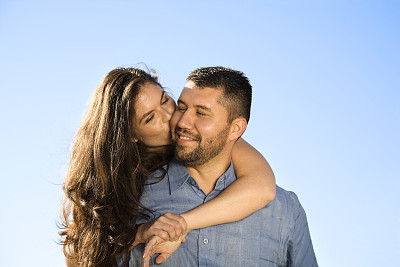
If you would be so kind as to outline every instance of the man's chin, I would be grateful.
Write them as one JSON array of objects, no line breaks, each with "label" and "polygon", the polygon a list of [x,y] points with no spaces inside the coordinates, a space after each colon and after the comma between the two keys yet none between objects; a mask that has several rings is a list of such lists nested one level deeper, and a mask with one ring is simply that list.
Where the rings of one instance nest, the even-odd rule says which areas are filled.
[{"label": "man's chin", "polygon": [[180,145],[176,145],[175,148],[175,154],[178,159],[181,160],[185,159],[190,152],[191,151],[186,151],[188,150],[184,147]]},{"label": "man's chin", "polygon": [[175,147],[175,154],[176,158],[186,164],[192,162],[194,160],[193,157],[192,151],[188,151],[184,148],[180,148],[179,145]]},{"label": "man's chin", "polygon": [[178,153],[190,153],[196,149],[191,146],[187,146],[189,145],[182,144],[175,142],[173,144],[175,148]]}]

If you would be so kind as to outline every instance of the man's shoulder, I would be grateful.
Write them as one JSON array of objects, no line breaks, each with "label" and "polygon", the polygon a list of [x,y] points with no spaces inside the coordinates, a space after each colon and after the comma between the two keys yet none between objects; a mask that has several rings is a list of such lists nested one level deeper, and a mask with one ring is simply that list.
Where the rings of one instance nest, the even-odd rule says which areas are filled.
[{"label": "man's shoulder", "polygon": [[276,200],[282,203],[293,204],[300,204],[299,200],[296,194],[297,193],[291,192],[293,191],[288,191],[278,186],[276,186],[276,196],[275,200]]},{"label": "man's shoulder", "polygon": [[280,214],[283,216],[287,216],[293,219],[300,213],[304,210],[303,209],[300,203],[298,196],[294,192],[290,191],[288,191],[278,186],[276,186],[276,195],[275,199],[268,204],[265,208],[266,210],[271,209],[271,211],[275,214]]}]

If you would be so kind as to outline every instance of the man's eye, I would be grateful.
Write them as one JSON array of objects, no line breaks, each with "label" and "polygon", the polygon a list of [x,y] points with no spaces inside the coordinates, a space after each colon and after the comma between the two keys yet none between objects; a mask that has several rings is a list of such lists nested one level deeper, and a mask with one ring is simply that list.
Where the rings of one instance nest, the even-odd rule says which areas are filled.
[{"label": "man's eye", "polygon": [[181,112],[185,111],[186,109],[182,107],[177,107],[177,110]]},{"label": "man's eye", "polygon": [[197,114],[200,116],[206,116],[206,114],[201,112],[197,111]]},{"label": "man's eye", "polygon": [[145,122],[146,124],[150,122],[151,120],[152,122],[152,120],[154,116],[155,115],[151,115],[151,116],[147,118]]}]

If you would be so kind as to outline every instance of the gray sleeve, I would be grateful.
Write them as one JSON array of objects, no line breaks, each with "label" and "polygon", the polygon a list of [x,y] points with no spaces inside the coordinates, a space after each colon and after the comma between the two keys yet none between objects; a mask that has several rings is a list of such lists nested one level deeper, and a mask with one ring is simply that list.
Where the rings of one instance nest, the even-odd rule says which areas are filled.
[{"label": "gray sleeve", "polygon": [[293,200],[293,226],[289,233],[287,244],[287,266],[292,267],[318,267],[318,266],[312,243],[305,212],[298,199],[296,195],[292,192],[291,196]]}]

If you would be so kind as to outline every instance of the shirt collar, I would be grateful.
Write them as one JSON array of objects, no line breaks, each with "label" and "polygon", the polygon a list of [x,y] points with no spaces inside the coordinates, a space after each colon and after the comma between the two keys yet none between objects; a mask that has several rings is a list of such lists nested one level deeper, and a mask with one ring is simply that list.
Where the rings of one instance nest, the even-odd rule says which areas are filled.
[{"label": "shirt collar", "polygon": [[[168,176],[170,191],[169,193],[172,194],[181,187],[187,182],[196,182],[194,178],[190,175],[188,171],[182,162],[175,158],[169,163],[168,170]],[[232,162],[231,162],[230,166],[224,174],[220,176],[213,191],[222,191],[232,183],[236,180],[236,176],[234,170]],[[196,184],[197,188],[199,186]]]}]

